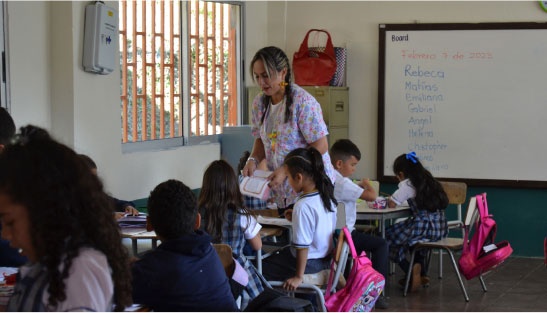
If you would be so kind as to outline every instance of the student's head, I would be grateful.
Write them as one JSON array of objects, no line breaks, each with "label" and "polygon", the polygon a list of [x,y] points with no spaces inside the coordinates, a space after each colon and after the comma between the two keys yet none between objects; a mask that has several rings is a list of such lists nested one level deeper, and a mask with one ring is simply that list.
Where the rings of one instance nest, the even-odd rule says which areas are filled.
[{"label": "student's head", "polygon": [[[291,89],[291,72],[290,63],[288,58],[284,51],[279,48],[272,46],[265,47],[257,51],[250,64],[250,69],[253,79],[261,88],[264,94],[264,98],[266,107],[270,105],[272,96],[285,96],[286,103],[285,122],[287,122],[290,116],[290,104],[292,104]],[[263,114],[262,120],[263,122],[264,116]]]},{"label": "student's head", "polygon": [[9,143],[10,139],[14,136],[15,132],[15,125],[13,120],[9,113],[4,108],[0,107],[0,153],[1,153],[5,146]]},{"label": "student's head", "polygon": [[10,242],[13,247],[23,249],[22,253],[32,261],[42,263],[47,272],[49,298],[48,303],[53,306],[66,298],[64,278],[69,275],[73,259],[78,256],[80,248],[91,247],[105,254],[112,272],[115,292],[115,303],[123,306],[131,303],[130,285],[130,274],[127,264],[127,252],[121,243],[121,237],[117,225],[112,216],[112,204],[103,190],[103,186],[97,177],[90,173],[89,169],[73,150],[51,138],[45,130],[32,126],[22,127],[12,143],[8,144],[0,157],[0,219],[2,223],[2,237]]},{"label": "student's head", "polygon": [[88,156],[84,154],[80,154],[78,155],[87,166],[91,172],[95,175],[97,175],[97,167],[95,162]]},{"label": "student's head", "polygon": [[284,164],[288,177],[289,183],[296,193],[301,192],[304,186],[311,183],[318,190],[324,205],[327,210],[332,211],[331,200],[336,204],[338,204],[334,197],[334,187],[330,179],[326,174],[322,157],[319,151],[312,147],[307,148],[299,148],[292,151],[285,157]]},{"label": "student's head", "polygon": [[354,172],[357,164],[361,159],[361,155],[360,151],[356,145],[348,139],[338,139],[333,145],[330,150],[331,161],[334,167],[343,177],[347,177],[351,176]]},{"label": "student's head", "polygon": [[239,161],[237,172],[238,173],[240,173],[243,169],[245,166],[248,159],[250,155],[250,153],[247,149],[246,151],[244,151]]},{"label": "student's head", "polygon": [[402,154],[396,158],[393,164],[393,171],[397,178],[401,181],[408,178],[416,190],[416,196],[415,200],[419,209],[433,211],[446,208],[448,204],[448,198],[442,186],[422,164],[415,153],[410,153],[406,154]]},{"label": "student's head", "polygon": [[148,201],[148,210],[150,222],[153,228],[160,237],[165,240],[169,240],[176,239],[182,236],[191,234],[199,227],[200,219],[195,196],[192,190],[180,181],[171,179],[156,186],[150,194]]},{"label": "student's head", "polygon": [[250,213],[245,206],[242,195],[239,189],[239,185],[233,169],[225,160],[216,160],[209,165],[204,173],[202,185],[199,196],[199,208],[204,215],[204,229],[212,236],[215,241],[222,241],[222,229],[223,225],[226,220],[227,211],[231,210],[238,213],[249,216]]}]

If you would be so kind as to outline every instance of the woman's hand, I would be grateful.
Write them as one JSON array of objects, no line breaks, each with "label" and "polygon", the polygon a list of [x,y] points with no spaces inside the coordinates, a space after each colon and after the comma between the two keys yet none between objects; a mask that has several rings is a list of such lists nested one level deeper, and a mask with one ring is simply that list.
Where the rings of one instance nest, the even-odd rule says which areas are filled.
[{"label": "woman's hand", "polygon": [[138,210],[133,207],[129,205],[125,207],[125,210],[124,208],[126,214],[134,216],[138,216],[140,212]]},{"label": "woman's hand", "polygon": [[283,289],[287,290],[288,291],[295,291],[300,285],[303,281],[303,277],[294,276],[294,277],[287,279],[283,285]]},{"label": "woman's hand", "polygon": [[267,178],[270,180],[269,187],[273,189],[276,188],[282,184],[283,184],[287,176],[284,165],[282,166],[273,171],[273,173]]},{"label": "woman's hand", "polygon": [[241,174],[244,176],[253,176],[253,174],[257,167],[255,162],[251,160],[249,162],[249,159],[246,163],[245,167],[243,169]]}]

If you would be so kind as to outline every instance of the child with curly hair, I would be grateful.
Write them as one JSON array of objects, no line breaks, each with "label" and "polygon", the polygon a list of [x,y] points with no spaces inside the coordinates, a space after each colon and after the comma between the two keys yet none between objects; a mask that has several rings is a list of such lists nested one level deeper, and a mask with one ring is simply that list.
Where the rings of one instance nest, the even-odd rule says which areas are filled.
[{"label": "child with curly hair", "polygon": [[20,268],[14,292],[7,306],[7,311],[111,311],[113,303],[118,311],[131,304],[130,274],[127,251],[122,245],[120,232],[112,215],[112,203],[104,192],[101,181],[93,174],[73,150],[51,138],[45,130],[32,126],[22,127],[12,144],[7,145],[0,157],[0,218],[2,222],[2,237],[10,242],[12,247],[19,248],[30,261]]}]

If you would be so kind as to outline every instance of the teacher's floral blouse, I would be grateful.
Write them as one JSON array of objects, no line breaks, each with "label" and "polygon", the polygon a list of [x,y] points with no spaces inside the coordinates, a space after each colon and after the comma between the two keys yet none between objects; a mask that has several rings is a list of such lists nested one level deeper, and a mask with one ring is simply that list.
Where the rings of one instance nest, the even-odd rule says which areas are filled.
[{"label": "teacher's floral blouse", "polygon": [[[283,165],[284,157],[294,149],[307,147],[312,143],[329,134],[323,118],[321,107],[317,100],[302,88],[294,84],[290,86],[293,102],[291,109],[292,113],[289,121],[285,124],[285,102],[282,103],[282,107],[277,111],[277,116],[273,120],[273,125],[267,125],[269,110],[264,120],[264,124],[260,125],[265,106],[262,93],[255,98],[252,105],[252,132],[254,137],[262,140],[264,147],[268,168],[272,171]],[[277,188],[272,190],[270,196],[280,208],[284,208],[294,203],[297,195],[292,189],[287,180]],[[335,178],[334,171],[328,152],[322,155],[327,176],[334,182]],[[273,130],[268,134],[266,129]]]}]

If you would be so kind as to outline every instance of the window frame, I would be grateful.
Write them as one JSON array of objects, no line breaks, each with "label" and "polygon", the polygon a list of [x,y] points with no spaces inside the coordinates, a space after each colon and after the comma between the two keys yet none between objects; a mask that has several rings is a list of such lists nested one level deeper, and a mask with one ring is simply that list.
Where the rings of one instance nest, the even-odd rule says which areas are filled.
[{"label": "window frame", "polygon": [[[189,11],[190,1],[177,0],[181,2],[180,9],[180,30],[181,38],[179,47],[179,55],[181,56],[182,82],[180,83],[183,95],[183,100],[181,113],[183,122],[182,129],[182,136],[180,137],[157,139],[150,139],[143,141],[121,143],[122,149],[122,153],[130,153],[147,151],[168,150],[175,149],[180,147],[207,144],[218,143],[221,134],[190,136],[191,128],[191,121],[190,92],[191,88],[190,75],[191,70],[189,52],[190,38]],[[239,12],[238,21],[239,27],[236,34],[236,53],[239,61],[236,66],[236,79],[238,84],[236,101],[238,110],[237,115],[237,126],[241,125],[244,120],[246,112],[244,97],[245,93],[245,55],[244,51],[245,43],[245,1],[206,0],[201,0],[207,2],[227,4],[239,6]]]},{"label": "window frame", "polygon": [[9,85],[10,78],[9,71],[9,51],[7,47],[8,45],[8,23],[7,6],[7,2],[3,1],[0,7],[1,12],[0,13],[0,76],[0,106],[4,108],[11,113],[10,83]]}]

